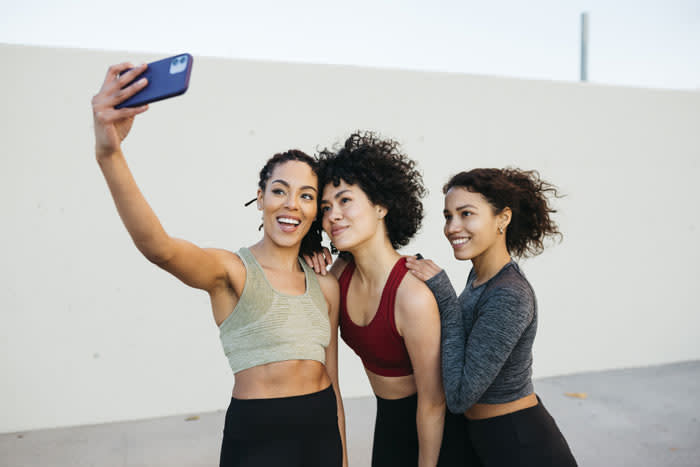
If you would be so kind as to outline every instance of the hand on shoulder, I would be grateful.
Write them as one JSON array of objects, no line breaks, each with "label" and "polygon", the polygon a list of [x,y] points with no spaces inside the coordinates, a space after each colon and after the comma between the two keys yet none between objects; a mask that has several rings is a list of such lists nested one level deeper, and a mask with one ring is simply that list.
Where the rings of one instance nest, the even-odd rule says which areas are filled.
[{"label": "hand on shoulder", "polygon": [[410,270],[411,274],[422,281],[427,281],[442,271],[440,267],[431,260],[423,258],[419,259],[415,256],[406,256],[406,267]]}]

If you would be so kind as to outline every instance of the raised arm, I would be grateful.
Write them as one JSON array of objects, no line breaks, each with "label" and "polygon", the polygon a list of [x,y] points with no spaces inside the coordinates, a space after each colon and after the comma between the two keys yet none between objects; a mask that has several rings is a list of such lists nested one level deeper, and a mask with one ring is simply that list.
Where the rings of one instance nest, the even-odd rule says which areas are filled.
[{"label": "raised arm", "polygon": [[339,429],[343,448],[343,467],[347,467],[348,463],[345,423],[344,407],[339,387],[338,368],[338,335],[339,313],[339,287],[336,279],[332,276],[319,276],[318,278],[325,298],[328,304],[330,327],[330,342],[326,350],[326,369],[332,382],[337,402],[337,412]]},{"label": "raised arm", "polygon": [[170,237],[141,193],[129,169],[120,144],[129,133],[136,115],[146,111],[147,107],[115,109],[115,105],[127,99],[147,85],[145,78],[124,87],[146,70],[146,65],[134,66],[126,62],[109,68],[101,89],[92,99],[94,122],[96,159],[104,176],[122,221],[139,251],[150,261],[174,275],[188,285],[212,292],[220,286],[227,286],[228,278],[221,252],[217,250],[205,250],[183,240]]},{"label": "raised arm", "polygon": [[397,312],[396,321],[407,348],[413,369],[417,390],[417,410],[416,417],[419,445],[419,466],[435,466],[438,460],[443,433],[445,409],[445,398],[441,382],[440,359],[440,320],[437,305],[433,296],[425,285],[408,274],[398,289],[396,307]]}]

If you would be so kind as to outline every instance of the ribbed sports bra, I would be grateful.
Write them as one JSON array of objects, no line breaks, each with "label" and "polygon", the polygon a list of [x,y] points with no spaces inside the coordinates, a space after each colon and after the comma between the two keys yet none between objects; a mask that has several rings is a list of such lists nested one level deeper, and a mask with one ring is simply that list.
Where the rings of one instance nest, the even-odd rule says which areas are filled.
[{"label": "ribbed sports bra", "polygon": [[265,276],[262,268],[248,248],[241,248],[237,253],[244,263],[246,271],[246,279],[243,291],[233,311],[219,326],[221,343],[226,356],[234,373],[249,368],[268,363],[287,360],[315,360],[325,364],[325,350],[330,342],[330,327],[327,304],[315,274],[302,260],[298,261],[305,273],[306,290],[304,294],[297,296],[285,294],[274,289]]},{"label": "ribbed sports bra", "polygon": [[378,308],[375,315],[367,326],[359,326],[352,321],[347,311],[347,296],[349,287],[355,267],[355,262],[349,263],[342,272],[339,279],[340,291],[340,322],[341,336],[348,346],[352,348],[362,360],[365,368],[378,375],[392,377],[411,375],[413,370],[404,340],[398,332],[395,322],[395,301],[397,289],[408,270],[405,265],[407,258],[400,258],[394,266],[384,287]]}]

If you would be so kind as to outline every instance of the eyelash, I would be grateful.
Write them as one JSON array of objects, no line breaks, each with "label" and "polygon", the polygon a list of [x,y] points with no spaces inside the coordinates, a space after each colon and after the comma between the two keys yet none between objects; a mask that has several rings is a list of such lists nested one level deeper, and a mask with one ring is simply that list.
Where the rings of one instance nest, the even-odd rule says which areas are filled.
[{"label": "eyelash", "polygon": [[[462,211],[461,214],[462,217],[468,217],[472,215],[473,215],[473,213],[466,211]],[[444,215],[445,221],[449,221],[451,220],[453,216],[451,215]]]},{"label": "eyelash", "polygon": [[[274,188],[271,190],[273,194],[278,195],[284,195],[285,193],[286,192],[282,189],[278,188]],[[302,193],[301,197],[307,200],[312,201],[315,199],[313,195],[309,193]]]}]

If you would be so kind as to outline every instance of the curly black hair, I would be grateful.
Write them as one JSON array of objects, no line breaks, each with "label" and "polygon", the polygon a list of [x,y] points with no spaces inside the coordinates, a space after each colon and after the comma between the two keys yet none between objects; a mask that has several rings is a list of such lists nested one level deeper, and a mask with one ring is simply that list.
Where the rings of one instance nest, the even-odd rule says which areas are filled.
[{"label": "curly black hair", "polygon": [[445,195],[452,187],[462,187],[471,192],[482,194],[491,205],[495,214],[501,213],[506,206],[512,210],[512,217],[506,231],[506,246],[510,254],[519,257],[536,256],[544,250],[544,241],[546,237],[564,238],[550,215],[557,212],[551,206],[549,197],[562,198],[555,186],[541,179],[539,173],[534,170],[523,170],[516,168],[479,168],[454,175],[442,188]]},{"label": "curly black hair", "polygon": [[[277,166],[289,161],[299,161],[307,164],[318,177],[318,162],[312,157],[302,151],[296,149],[292,149],[287,151],[275,154],[264,165],[259,174],[259,179],[258,186],[264,193],[267,182],[272,173]],[[314,252],[318,252],[322,251],[321,240],[322,242],[322,228],[320,219],[316,218],[312,224],[310,229],[303,238],[300,247],[300,255],[307,255],[311,256]],[[257,198],[254,198],[245,205],[251,204]]]},{"label": "curly black hair", "polygon": [[359,132],[350,135],[339,150],[325,149],[318,154],[319,170],[319,185],[322,189],[330,183],[337,187],[342,180],[351,185],[358,185],[373,204],[383,206],[388,210],[384,219],[390,241],[395,249],[405,246],[421,226],[423,215],[423,207],[421,199],[426,193],[421,174],[416,167],[416,163],[401,152],[399,143],[394,140],[381,138],[372,131]]}]

